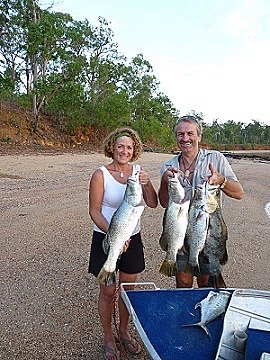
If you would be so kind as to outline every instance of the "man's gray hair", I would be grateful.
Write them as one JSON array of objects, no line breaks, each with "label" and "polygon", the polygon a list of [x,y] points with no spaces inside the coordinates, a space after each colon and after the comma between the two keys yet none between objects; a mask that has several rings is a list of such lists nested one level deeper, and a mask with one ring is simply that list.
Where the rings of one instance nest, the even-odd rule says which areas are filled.
[{"label": "man's gray hair", "polygon": [[193,124],[196,125],[197,129],[197,132],[199,136],[201,136],[203,132],[202,124],[201,123],[201,119],[199,117],[192,115],[187,115],[180,117],[176,122],[175,127],[175,131],[176,133],[176,128],[180,123],[184,122],[188,122]]}]

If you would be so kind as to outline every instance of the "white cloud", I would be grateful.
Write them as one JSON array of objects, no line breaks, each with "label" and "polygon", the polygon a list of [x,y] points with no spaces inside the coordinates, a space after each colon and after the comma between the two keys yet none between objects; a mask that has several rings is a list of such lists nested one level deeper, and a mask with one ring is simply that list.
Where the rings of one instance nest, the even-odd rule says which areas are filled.
[{"label": "white cloud", "polygon": [[256,37],[260,30],[260,19],[263,14],[260,7],[258,1],[248,0],[243,2],[241,6],[234,12],[229,15],[224,21],[224,29],[225,31],[234,35],[239,35],[244,37],[249,40]]},{"label": "white cloud", "polygon": [[201,63],[199,58],[197,63],[170,63],[169,68],[166,59],[150,60],[159,71],[157,75],[161,83],[161,90],[171,98],[175,106],[180,110],[182,115],[188,111],[193,110],[204,113],[206,122],[218,118],[222,121],[226,121],[231,119],[237,122],[239,121],[248,123],[253,119],[270,124],[270,111],[268,103],[268,85],[270,82],[270,73],[267,66],[270,62],[270,55],[268,50],[270,47],[270,43],[249,46],[240,53],[231,56],[217,63]]}]

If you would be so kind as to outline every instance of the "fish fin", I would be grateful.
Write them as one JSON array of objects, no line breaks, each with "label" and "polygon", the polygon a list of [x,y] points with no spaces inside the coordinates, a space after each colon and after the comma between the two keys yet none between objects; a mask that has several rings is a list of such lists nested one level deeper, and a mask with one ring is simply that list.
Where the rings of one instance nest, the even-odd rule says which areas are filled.
[{"label": "fish fin", "polygon": [[163,251],[167,251],[168,247],[168,241],[166,240],[166,236],[163,236],[163,233],[160,238],[159,243],[160,246]]},{"label": "fish fin", "polygon": [[206,256],[202,250],[202,256],[203,254],[202,258],[202,262],[205,264],[209,264],[210,263],[209,259],[210,258]]},{"label": "fish fin", "polygon": [[159,272],[167,276],[172,277],[170,276],[175,276],[177,272],[176,262],[175,261],[171,261],[167,259],[165,259],[161,265]]},{"label": "fish fin", "polygon": [[99,283],[107,286],[114,285],[116,282],[116,272],[109,272],[102,268],[99,273],[97,279],[99,282]]},{"label": "fish fin", "polygon": [[211,339],[212,339],[211,334],[206,326],[201,324],[198,324],[198,326],[200,326],[206,333],[210,338]]},{"label": "fish fin", "polygon": [[195,220],[197,222],[204,216],[203,212],[199,212],[196,217]]},{"label": "fish fin", "polygon": [[197,304],[193,307],[196,309],[199,307],[201,307],[201,302],[200,302],[196,303]]},{"label": "fish fin", "polygon": [[225,282],[221,273],[217,273],[219,274],[213,274],[209,275],[208,286],[216,289],[225,288],[227,287]]},{"label": "fish fin", "polygon": [[228,253],[226,248],[225,251],[223,255],[222,259],[220,259],[220,263],[221,265],[225,265],[227,263],[228,259]]},{"label": "fish fin", "polygon": [[188,263],[185,268],[184,271],[185,273],[195,276],[199,271],[199,266],[193,266]]},{"label": "fish fin", "polygon": [[188,274],[193,275],[193,268],[188,264],[187,264],[184,270],[184,272]]},{"label": "fish fin", "polygon": [[180,326],[182,327],[197,326],[202,328],[210,338],[211,340],[211,334],[206,326],[200,322],[199,323],[189,324],[185,324]]},{"label": "fish fin", "polygon": [[227,287],[221,273],[219,275],[215,276],[214,277],[214,287],[217,289],[221,288],[225,288]]},{"label": "fish fin", "polygon": [[191,324],[182,324],[181,327],[186,327],[197,326],[201,326],[201,324],[199,323],[195,323]]},{"label": "fish fin", "polygon": [[105,254],[108,254],[110,245],[109,239],[106,235],[105,238],[103,240],[102,244],[103,250]]}]

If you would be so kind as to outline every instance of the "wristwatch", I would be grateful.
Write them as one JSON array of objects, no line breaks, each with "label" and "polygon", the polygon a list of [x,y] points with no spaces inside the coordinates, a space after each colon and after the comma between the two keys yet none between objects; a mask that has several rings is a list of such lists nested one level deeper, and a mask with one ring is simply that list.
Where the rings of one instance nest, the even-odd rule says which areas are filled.
[{"label": "wristwatch", "polygon": [[224,181],[223,182],[220,186],[220,189],[224,189],[227,184],[227,179],[228,178],[224,177]]}]

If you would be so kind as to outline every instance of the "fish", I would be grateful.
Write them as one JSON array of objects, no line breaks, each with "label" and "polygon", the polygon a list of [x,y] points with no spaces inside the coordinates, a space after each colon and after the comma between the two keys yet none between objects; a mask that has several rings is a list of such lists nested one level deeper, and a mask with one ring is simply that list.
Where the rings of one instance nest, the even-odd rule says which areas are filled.
[{"label": "fish", "polygon": [[175,276],[177,271],[176,264],[176,259],[178,250],[181,250],[184,244],[184,240],[187,226],[188,218],[189,201],[181,203],[185,196],[185,191],[180,183],[176,173],[175,176],[169,179],[168,184],[168,196],[169,198],[168,205],[164,212],[163,219],[163,228],[159,243],[163,251],[166,251],[166,256],[160,267],[159,272],[167,276]]},{"label": "fish", "polygon": [[226,244],[228,237],[228,230],[222,214],[220,206],[218,203],[218,195],[220,190],[217,189],[212,192],[212,199],[217,202],[217,207],[215,211],[210,215],[209,220],[209,225],[205,245],[203,251],[205,262],[209,264],[209,269],[210,273],[213,278],[213,286],[216,288],[226,288],[225,282],[222,276],[222,265],[226,264],[228,260],[228,255],[227,251]]},{"label": "fish", "polygon": [[182,327],[193,326],[198,326],[202,328],[211,339],[211,335],[206,325],[217,318],[225,312],[229,303],[231,295],[229,291],[222,290],[218,292],[212,291],[208,293],[207,297],[202,300],[195,305],[196,310],[199,306],[201,310],[201,319],[198,323],[181,325]]},{"label": "fish", "polygon": [[216,210],[217,204],[214,200],[213,202],[212,194],[208,191],[210,186],[207,181],[206,181],[201,184],[197,185],[195,189],[193,198],[190,206],[188,218],[188,223],[185,240],[184,242],[185,248],[188,253],[188,263],[185,269],[185,272],[195,275],[200,271],[199,266],[199,255],[203,250],[205,245],[209,223],[210,214]]},{"label": "fish", "polygon": [[100,271],[97,278],[100,283],[107,286],[115,284],[116,280],[116,267],[117,261],[123,251],[124,246],[126,241],[130,239],[143,212],[145,206],[142,203],[142,190],[137,177],[130,177],[128,179],[123,201],[113,215],[109,227],[108,231],[103,241],[103,249],[106,254],[108,254],[107,258]]}]

